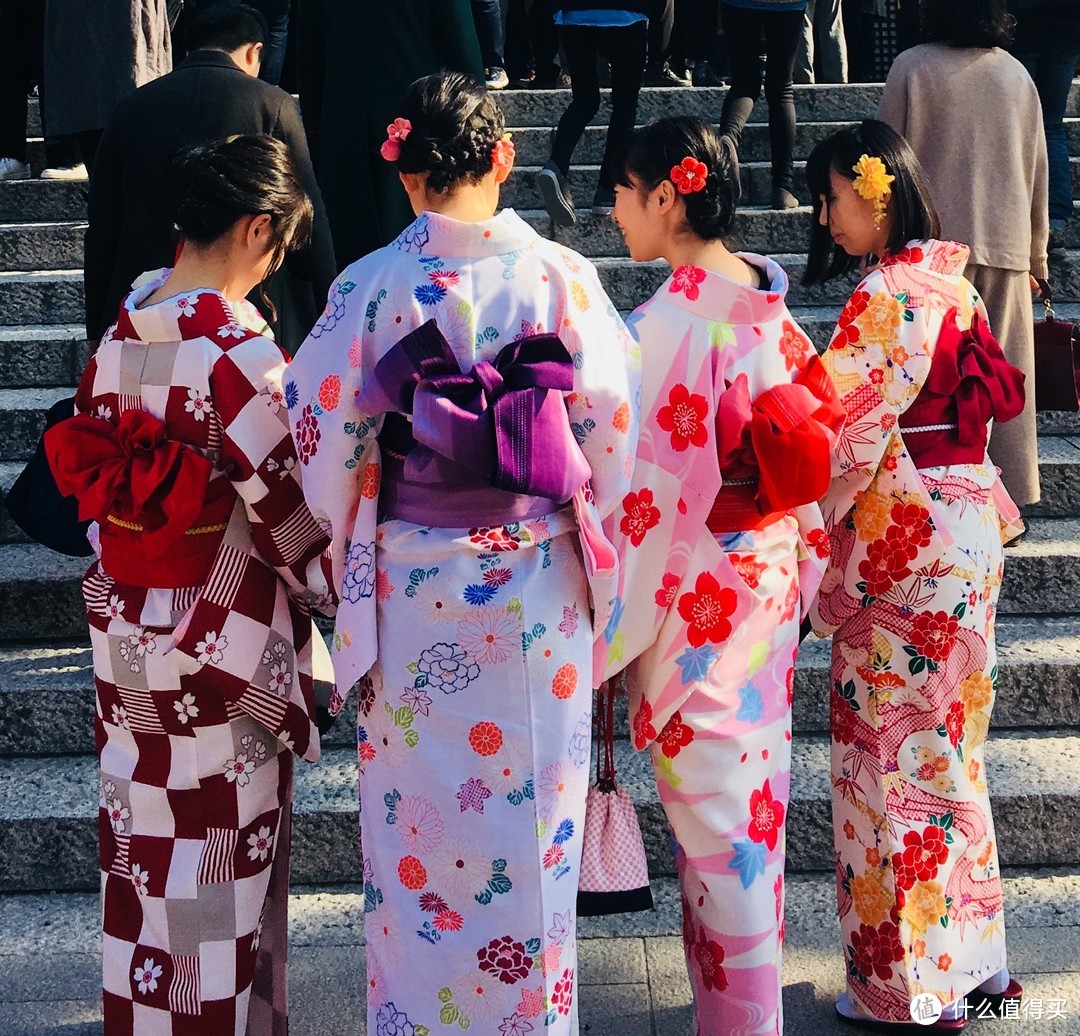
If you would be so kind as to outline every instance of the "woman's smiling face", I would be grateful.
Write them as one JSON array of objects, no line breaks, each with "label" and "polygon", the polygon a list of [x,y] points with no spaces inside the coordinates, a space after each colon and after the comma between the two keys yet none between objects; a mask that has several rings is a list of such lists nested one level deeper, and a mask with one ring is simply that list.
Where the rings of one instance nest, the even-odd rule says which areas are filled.
[{"label": "woman's smiling face", "polygon": [[612,217],[622,233],[632,260],[639,262],[651,261],[662,255],[662,224],[658,225],[653,201],[656,191],[648,192],[631,173],[630,178],[631,186],[617,184],[615,188],[615,202]]}]

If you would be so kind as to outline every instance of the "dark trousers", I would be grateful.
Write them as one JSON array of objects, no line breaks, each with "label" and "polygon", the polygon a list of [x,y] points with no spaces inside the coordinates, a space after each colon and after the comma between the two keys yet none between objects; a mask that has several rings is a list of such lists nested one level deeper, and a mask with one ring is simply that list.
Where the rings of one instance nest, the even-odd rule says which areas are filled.
[{"label": "dark trousers", "polygon": [[534,69],[539,80],[555,79],[561,71],[558,59],[559,40],[554,20],[552,0],[509,0],[506,21],[506,42],[505,47],[506,69],[511,79],[521,78],[530,67]]},{"label": "dark trousers", "polygon": [[499,0],[471,0],[473,17],[484,66],[489,70],[505,67],[504,52],[504,31],[501,8]]},{"label": "dark trousers", "polygon": [[675,15],[675,0],[651,0],[649,13],[648,32],[648,64],[650,68],[659,68],[668,60],[671,50],[671,40]]},{"label": "dark trousers", "polygon": [[288,42],[290,15],[286,13],[269,19],[269,36],[263,51],[260,78],[273,85],[280,84]]},{"label": "dark trousers", "polygon": [[719,0],[679,0],[675,18],[672,49],[677,56],[697,61],[702,60],[713,61],[717,58],[718,19]]},{"label": "dark trousers", "polygon": [[803,26],[803,11],[768,12],[740,8],[721,2],[724,33],[731,69],[731,85],[725,99],[721,115],[721,132],[731,135],[737,144],[761,90],[763,74],[760,52],[763,37],[766,59],[764,74],[765,95],[768,104],[773,187],[791,190],[793,183],[793,157],[796,122],[793,82],[794,61]]},{"label": "dark trousers", "polygon": [[560,120],[554,139],[552,159],[565,176],[569,173],[573,152],[585,129],[600,108],[601,98],[598,70],[598,57],[602,56],[610,63],[612,111],[599,179],[600,187],[612,188],[618,175],[626,140],[635,125],[638,99],[643,79],[647,42],[646,21],[640,21],[627,26],[605,27],[566,25],[560,27],[561,40],[571,80],[572,100]]}]

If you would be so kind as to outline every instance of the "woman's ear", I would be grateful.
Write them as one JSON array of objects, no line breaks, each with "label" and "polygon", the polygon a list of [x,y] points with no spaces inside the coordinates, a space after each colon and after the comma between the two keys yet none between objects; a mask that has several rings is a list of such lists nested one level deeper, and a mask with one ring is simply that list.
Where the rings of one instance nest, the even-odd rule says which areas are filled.
[{"label": "woman's ear", "polygon": [[666,212],[671,210],[675,203],[677,194],[674,184],[668,179],[663,179],[651,193],[656,203],[661,212]]},{"label": "woman's ear", "polygon": [[248,244],[257,251],[264,252],[272,246],[272,220],[270,214],[263,213],[250,216],[246,234]]}]

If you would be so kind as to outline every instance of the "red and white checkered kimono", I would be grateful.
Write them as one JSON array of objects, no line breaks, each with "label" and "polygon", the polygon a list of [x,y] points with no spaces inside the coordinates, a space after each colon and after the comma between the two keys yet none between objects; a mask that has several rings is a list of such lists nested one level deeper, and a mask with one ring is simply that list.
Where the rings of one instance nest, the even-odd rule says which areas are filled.
[{"label": "red and white checkered kimono", "polygon": [[[265,327],[254,310],[206,289],[136,309],[162,282],[159,278],[134,291],[83,376],[75,409],[117,426],[124,412],[138,410],[163,422],[168,443],[181,442],[212,462],[211,491],[231,514],[225,522],[189,528],[178,547],[133,573],[125,560],[141,548],[139,522],[101,515],[102,543],[132,529],[131,549],[106,548],[84,578],[97,690],[95,730],[100,761],[99,828],[103,899],[103,973],[106,1034],[275,1034],[287,1032],[285,944],[293,752],[312,762],[320,755],[313,700],[313,666],[328,678],[326,648],[313,630],[308,605],[328,589],[321,565],[327,541],[305,505],[281,388],[285,360],[274,343],[252,328]],[[207,550],[212,561],[204,586],[185,586],[168,571],[193,550]],[[51,449],[51,459],[63,487],[64,451]]]}]

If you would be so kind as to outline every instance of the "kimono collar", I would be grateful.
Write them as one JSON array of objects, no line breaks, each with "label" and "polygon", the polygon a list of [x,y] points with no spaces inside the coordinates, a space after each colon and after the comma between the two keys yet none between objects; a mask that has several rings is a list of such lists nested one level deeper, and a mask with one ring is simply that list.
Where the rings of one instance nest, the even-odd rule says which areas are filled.
[{"label": "kimono collar", "polygon": [[[224,332],[226,327],[247,329],[272,338],[272,333],[265,320],[255,307],[245,300],[237,301],[227,299],[216,289],[200,288],[170,296],[144,308],[138,308],[142,302],[164,285],[172,271],[168,268],[144,274],[136,280],[131,291],[123,300],[117,326],[117,337],[146,343],[161,342],[174,342],[203,335],[208,328],[211,332]],[[197,317],[203,318],[195,321],[185,320],[183,329],[178,325],[181,318]]]},{"label": "kimono collar", "polygon": [[511,209],[504,209],[490,219],[473,223],[459,221],[432,211],[424,212],[393,241],[390,247],[414,254],[444,257],[479,258],[510,253],[529,248],[539,240],[539,234]]},{"label": "kimono collar", "polygon": [[737,255],[755,269],[764,273],[769,285],[768,289],[763,290],[744,285],[715,272],[688,265],[677,268],[657,291],[656,297],[663,298],[701,317],[728,323],[761,323],[784,316],[785,300],[789,282],[785,271],[772,259],[752,253],[737,253]]},{"label": "kimono collar", "polygon": [[896,252],[885,254],[878,265],[882,269],[902,263],[918,266],[929,272],[946,277],[957,277],[961,275],[969,257],[970,250],[967,245],[955,241],[929,239],[925,240],[913,239]]}]

